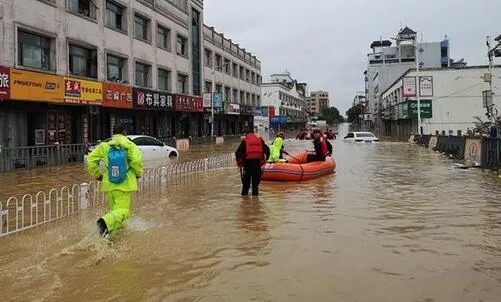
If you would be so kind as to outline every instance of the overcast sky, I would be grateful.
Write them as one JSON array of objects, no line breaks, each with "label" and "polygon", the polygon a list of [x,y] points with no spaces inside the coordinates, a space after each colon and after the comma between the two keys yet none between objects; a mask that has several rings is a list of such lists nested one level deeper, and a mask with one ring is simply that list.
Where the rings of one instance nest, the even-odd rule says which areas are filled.
[{"label": "overcast sky", "polygon": [[364,90],[363,75],[367,62],[367,53],[371,52],[370,45],[373,40],[388,39],[395,36],[400,28],[406,25],[423,35],[423,41],[441,41],[447,34],[451,47],[451,57],[456,60],[464,58],[468,65],[487,65],[485,38],[488,33],[494,36],[501,34],[501,0],[422,0],[418,1],[386,0],[252,0],[204,0],[204,22],[258,57],[262,63],[263,81],[268,82],[270,74],[281,72],[287,69],[297,81],[309,83],[309,91],[323,89],[329,92],[331,105],[336,106],[342,114],[349,108],[356,92]]}]

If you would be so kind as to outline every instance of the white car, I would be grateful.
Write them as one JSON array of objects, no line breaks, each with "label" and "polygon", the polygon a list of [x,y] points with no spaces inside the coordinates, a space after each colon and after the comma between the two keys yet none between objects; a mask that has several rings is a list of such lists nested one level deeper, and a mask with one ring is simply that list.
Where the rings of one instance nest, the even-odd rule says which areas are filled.
[{"label": "white car", "polygon": [[373,133],[369,132],[349,132],[344,138],[345,143],[346,142],[359,143],[372,143],[379,142],[379,140]]},{"label": "white car", "polygon": [[[177,158],[179,155],[178,151],[174,148],[167,145],[155,138],[150,136],[144,135],[127,135],[127,138],[136,144],[141,151],[143,156],[143,161],[156,161],[166,159],[170,159]],[[95,145],[89,147],[86,152],[84,156],[84,163],[87,164],[87,155],[91,152]],[[111,140],[111,138],[106,139],[101,142],[107,142]]]}]

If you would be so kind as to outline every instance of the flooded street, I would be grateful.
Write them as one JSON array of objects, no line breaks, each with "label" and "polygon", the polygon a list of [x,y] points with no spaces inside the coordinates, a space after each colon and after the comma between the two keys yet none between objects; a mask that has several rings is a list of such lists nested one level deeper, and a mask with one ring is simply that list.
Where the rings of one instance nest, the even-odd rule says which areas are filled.
[{"label": "flooded street", "polygon": [[[498,301],[501,294],[501,193],[500,180],[476,170],[453,170],[451,161],[419,146],[398,142],[382,142],[373,146],[342,143],[346,128],[333,143],[337,166],[335,174],[304,183],[262,183],[259,198],[240,197],[240,176],[237,168],[212,171],[183,177],[172,181],[166,189],[134,202],[133,216],[126,229],[111,247],[94,237],[95,221],[105,208],[85,210],[78,215],[47,224],[39,228],[0,238],[1,301],[353,301],[413,301],[420,302],[455,301]],[[34,179],[36,171],[2,176],[1,191],[17,194],[37,183],[15,185],[19,180]],[[56,183],[63,181],[75,183],[86,178],[81,166],[43,172]],[[233,152],[236,144],[226,144],[214,150],[206,146],[192,152],[190,159],[201,158],[212,152]],[[286,141],[286,150],[299,152],[311,148],[311,141]]]}]

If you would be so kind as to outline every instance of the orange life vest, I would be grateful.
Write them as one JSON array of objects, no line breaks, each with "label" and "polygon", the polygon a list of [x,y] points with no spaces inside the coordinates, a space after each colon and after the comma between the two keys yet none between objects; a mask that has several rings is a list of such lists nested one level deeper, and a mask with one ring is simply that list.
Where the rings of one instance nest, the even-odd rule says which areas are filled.
[{"label": "orange life vest", "polygon": [[249,133],[246,137],[245,142],[246,150],[245,159],[259,159],[264,161],[264,156],[262,143],[261,139],[254,134],[253,133]]},{"label": "orange life vest", "polygon": [[321,151],[323,156],[326,157],[328,156],[327,136],[325,134],[321,136],[320,141],[320,145]]}]

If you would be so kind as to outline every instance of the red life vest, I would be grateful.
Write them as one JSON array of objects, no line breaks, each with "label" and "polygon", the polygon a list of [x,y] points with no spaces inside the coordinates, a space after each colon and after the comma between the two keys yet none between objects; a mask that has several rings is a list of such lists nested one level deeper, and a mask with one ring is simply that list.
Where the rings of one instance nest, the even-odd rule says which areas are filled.
[{"label": "red life vest", "polygon": [[262,143],[261,139],[254,134],[253,133],[249,133],[246,137],[245,142],[246,150],[245,159],[259,159],[263,161],[264,161],[264,156]]},{"label": "red life vest", "polygon": [[321,136],[320,141],[320,145],[321,151],[323,156],[326,157],[328,156],[328,148],[327,141],[327,137],[325,134]]}]

